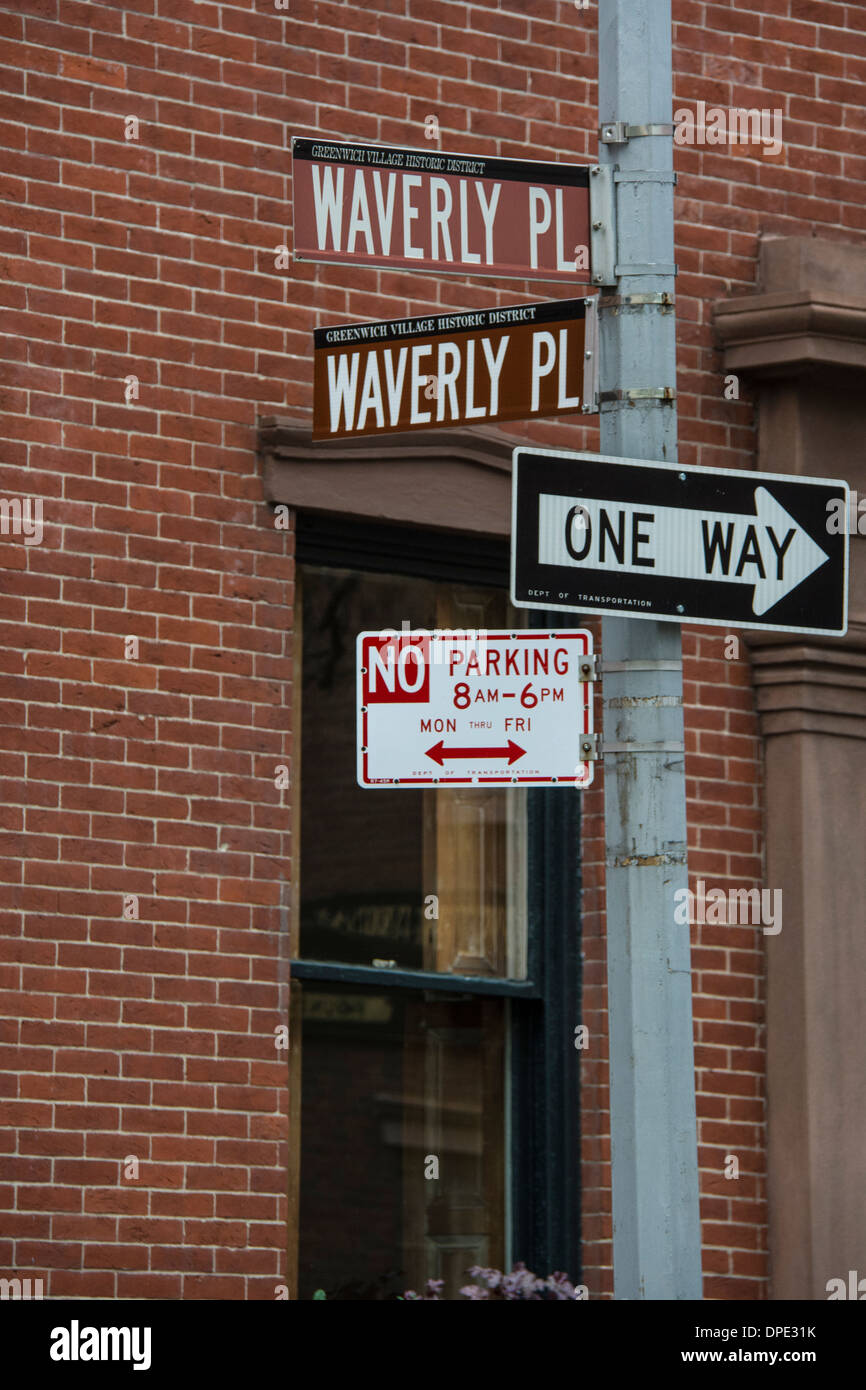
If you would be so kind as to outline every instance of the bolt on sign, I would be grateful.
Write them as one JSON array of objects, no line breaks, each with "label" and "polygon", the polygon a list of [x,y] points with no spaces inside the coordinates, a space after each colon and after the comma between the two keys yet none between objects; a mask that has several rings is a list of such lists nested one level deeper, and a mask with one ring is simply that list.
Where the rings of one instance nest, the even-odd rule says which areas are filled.
[{"label": "bolt on sign", "polygon": [[597,298],[590,298],[318,329],[314,333],[314,375],[313,440],[333,439],[426,428],[550,416],[574,411],[597,412]]},{"label": "bolt on sign", "polygon": [[518,448],[513,453],[512,601],[518,608],[538,607],[771,630],[842,635],[847,631],[848,538],[829,529],[828,516],[834,504],[847,505],[848,485],[841,481],[726,469],[716,470],[574,452]]},{"label": "bolt on sign", "polygon": [[526,629],[513,632],[457,630],[364,631],[357,636],[357,779],[360,787],[381,789],[441,786],[589,786],[592,776],[592,639],[588,630],[543,631]]},{"label": "bolt on sign", "polygon": [[292,138],[294,253],[297,260],[346,263],[446,273],[563,281],[573,285],[590,283],[590,223],[589,166],[343,143],[306,137]]}]

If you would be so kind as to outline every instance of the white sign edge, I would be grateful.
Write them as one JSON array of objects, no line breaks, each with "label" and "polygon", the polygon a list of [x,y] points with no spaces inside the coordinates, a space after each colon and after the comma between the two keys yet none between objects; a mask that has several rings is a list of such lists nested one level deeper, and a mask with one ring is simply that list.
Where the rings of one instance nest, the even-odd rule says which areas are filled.
[{"label": "white sign edge", "polygon": [[[454,787],[472,790],[474,786],[508,790],[516,784],[501,779],[473,783],[463,780],[420,783],[369,782],[363,780],[363,759],[360,722],[363,704],[362,662],[360,658],[362,638],[370,636],[381,636],[386,633],[402,639],[415,634],[432,635],[461,629],[412,629],[398,632],[392,629],[364,629],[356,635],[356,708],[355,715],[356,769],[356,783],[362,790],[382,790],[397,789],[407,791]],[[586,791],[593,785],[595,778],[594,760],[579,760],[587,769],[589,776],[587,782],[577,786],[576,779],[567,777],[555,782],[536,783],[532,786],[518,783],[519,790],[541,790],[568,787],[580,791]],[[594,733],[593,681],[580,681],[579,685],[590,687],[585,705],[588,728],[580,731],[582,736]],[[582,625],[564,624],[573,636],[583,636],[586,640],[586,656],[594,655],[594,637],[590,629]],[[518,630],[524,634],[535,633],[541,636],[553,637],[556,628],[526,628]]]}]

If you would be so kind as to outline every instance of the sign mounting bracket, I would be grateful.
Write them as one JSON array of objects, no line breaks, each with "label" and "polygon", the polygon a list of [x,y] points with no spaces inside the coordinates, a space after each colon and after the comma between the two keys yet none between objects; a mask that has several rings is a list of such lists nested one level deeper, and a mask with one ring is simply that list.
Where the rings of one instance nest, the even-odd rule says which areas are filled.
[{"label": "sign mounting bracket", "polygon": [[614,191],[613,172],[609,166],[592,166],[590,170],[589,187],[590,222],[590,262],[592,270],[592,280],[594,284],[611,284],[615,282],[616,242],[616,215]]},{"label": "sign mounting bracket", "polygon": [[645,263],[615,264],[615,278],[619,279],[624,277],[633,276],[655,275],[662,276],[675,276],[679,273],[676,262],[643,262]]},{"label": "sign mounting bracket", "polygon": [[599,299],[599,309],[611,309],[628,308],[641,309],[647,307],[660,307],[663,312],[674,309],[675,296],[668,292],[651,292],[649,293],[637,293],[621,295],[613,294],[602,294]]},{"label": "sign mounting bracket", "polygon": [[656,136],[673,136],[675,126],[671,123],[654,123],[632,124],[621,121],[603,123],[599,128],[598,137],[603,144],[627,144],[631,139]]},{"label": "sign mounting bracket", "polygon": [[580,740],[580,750],[581,760],[587,762],[599,761],[602,760],[602,750],[600,745],[599,734],[596,732],[583,735]]},{"label": "sign mounting bracket", "polygon": [[629,182],[631,183],[648,182],[677,185],[677,173],[673,171],[655,170],[622,170],[616,169],[613,175],[616,184]]},{"label": "sign mounting bracket", "polygon": [[657,400],[663,403],[672,403],[676,398],[676,388],[665,387],[629,388],[620,388],[608,390],[600,393],[599,398],[600,403],[607,403],[619,401],[626,401],[633,405],[636,401],[647,402]]}]

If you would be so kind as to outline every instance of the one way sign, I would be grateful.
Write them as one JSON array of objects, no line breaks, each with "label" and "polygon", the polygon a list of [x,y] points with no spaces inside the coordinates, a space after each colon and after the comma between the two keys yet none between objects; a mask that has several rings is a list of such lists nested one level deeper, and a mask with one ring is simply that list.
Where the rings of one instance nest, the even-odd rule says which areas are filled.
[{"label": "one way sign", "polygon": [[513,456],[512,599],[516,606],[602,613],[717,625],[843,635],[847,628],[848,537],[827,523],[848,500],[845,482],[733,470],[715,470],[581,453],[517,448]]}]

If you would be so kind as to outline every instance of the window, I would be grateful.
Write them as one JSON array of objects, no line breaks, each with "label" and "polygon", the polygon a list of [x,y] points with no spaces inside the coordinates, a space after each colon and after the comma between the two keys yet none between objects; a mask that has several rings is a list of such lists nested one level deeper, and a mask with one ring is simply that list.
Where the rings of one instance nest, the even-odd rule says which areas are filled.
[{"label": "window", "polygon": [[[394,528],[369,529],[300,515],[297,537],[299,591],[296,632],[300,698],[295,712],[300,860],[294,895],[292,1036],[293,1074],[301,1092],[293,1117],[297,1295],[309,1299],[321,1287],[330,1299],[382,1299],[441,1277],[447,1297],[456,1297],[471,1264],[551,1263],[577,1278],[577,1054],[573,1046],[579,990],[577,794],[492,788],[369,791],[355,781],[355,637],[364,629],[523,626],[506,599],[507,556],[502,544]],[[534,888],[527,893],[529,860]]]}]

